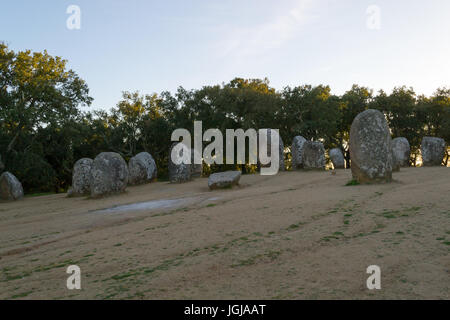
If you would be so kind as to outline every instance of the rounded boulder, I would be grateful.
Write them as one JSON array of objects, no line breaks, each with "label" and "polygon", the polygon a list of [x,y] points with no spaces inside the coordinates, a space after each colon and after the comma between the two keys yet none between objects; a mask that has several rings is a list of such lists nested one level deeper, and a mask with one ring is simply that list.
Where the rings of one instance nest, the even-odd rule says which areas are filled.
[{"label": "rounded boulder", "polygon": [[20,182],[12,173],[8,172],[4,172],[4,173],[0,175],[0,199],[7,201],[14,201],[23,198],[24,194],[23,188]]},{"label": "rounded boulder", "polygon": [[147,152],[142,152],[131,158],[128,165],[129,177],[129,185],[136,185],[148,183],[152,181],[157,178],[157,170],[156,163],[152,156]]},{"label": "rounded boulder", "polygon": [[92,165],[91,174],[90,185],[91,197],[96,198],[112,194],[124,192],[127,186],[129,174],[127,165],[125,161],[118,153],[110,152],[102,152],[94,160]]},{"label": "rounded boulder", "polygon": [[445,148],[446,144],[444,140],[445,139],[433,137],[423,137],[421,145],[421,149],[422,161],[424,166],[439,166],[442,164],[445,154]]}]

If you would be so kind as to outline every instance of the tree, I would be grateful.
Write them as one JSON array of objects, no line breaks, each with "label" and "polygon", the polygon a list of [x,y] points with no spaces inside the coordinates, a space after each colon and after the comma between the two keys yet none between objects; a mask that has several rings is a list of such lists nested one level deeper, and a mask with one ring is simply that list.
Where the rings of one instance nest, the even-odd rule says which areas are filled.
[{"label": "tree", "polygon": [[[13,52],[4,44],[0,44],[0,128],[1,132],[0,149],[4,152],[3,157],[7,168],[15,168],[17,177],[22,180],[27,179],[32,180],[31,177],[25,177],[23,172],[28,170],[17,168],[18,162],[24,165],[32,159],[34,164],[40,163],[47,168],[46,151],[44,142],[38,139],[40,131],[44,128],[52,128],[57,129],[64,128],[68,122],[73,121],[79,114],[79,105],[89,106],[92,100],[86,83],[73,71],[66,68],[66,61],[58,57],[53,57],[45,51],[41,53],[28,51]],[[61,132],[57,130],[53,132],[57,135]],[[53,171],[59,171],[55,167]],[[39,175],[39,171],[33,174]]]}]

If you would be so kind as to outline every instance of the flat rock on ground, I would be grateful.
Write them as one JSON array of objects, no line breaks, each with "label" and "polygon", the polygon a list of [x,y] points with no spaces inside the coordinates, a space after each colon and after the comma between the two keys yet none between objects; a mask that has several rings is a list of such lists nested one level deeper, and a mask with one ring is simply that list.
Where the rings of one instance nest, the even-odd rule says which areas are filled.
[{"label": "flat rock on ground", "polygon": [[239,171],[227,171],[225,172],[215,173],[210,175],[208,181],[208,186],[211,190],[216,189],[224,188],[228,188],[238,184],[241,177],[241,172]]}]

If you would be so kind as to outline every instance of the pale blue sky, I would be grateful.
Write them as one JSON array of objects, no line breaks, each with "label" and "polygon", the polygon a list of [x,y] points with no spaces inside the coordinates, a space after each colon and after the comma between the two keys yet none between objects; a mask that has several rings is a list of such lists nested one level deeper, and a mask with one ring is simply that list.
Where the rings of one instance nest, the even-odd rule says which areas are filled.
[{"label": "pale blue sky", "polygon": [[[27,0],[1,1],[0,22],[0,41],[4,41],[14,50],[30,49],[34,51],[48,50],[50,54],[61,56],[69,61],[69,66],[86,80],[95,99],[92,107],[109,109],[119,101],[123,90],[151,93],[168,90],[174,92],[179,85],[188,89],[226,82],[235,77],[256,78],[268,77],[275,89],[304,84],[329,84],[335,94],[342,94],[354,83],[388,91],[399,85],[413,86],[417,93],[431,94],[437,87],[450,86],[450,0],[371,0],[280,0],[193,0],[189,1],[107,0]],[[73,3],[81,8],[81,30],[66,29],[67,7]],[[381,30],[369,30],[366,25],[368,17],[366,11],[369,5],[377,5],[381,10]]]}]

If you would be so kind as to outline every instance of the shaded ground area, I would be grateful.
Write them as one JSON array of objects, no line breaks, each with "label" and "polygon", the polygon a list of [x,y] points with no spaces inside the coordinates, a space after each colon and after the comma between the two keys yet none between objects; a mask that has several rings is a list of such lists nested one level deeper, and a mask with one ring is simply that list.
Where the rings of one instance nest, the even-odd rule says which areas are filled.
[{"label": "shaded ground area", "polygon": [[[395,182],[387,185],[344,186],[351,178],[350,172],[342,170],[333,175],[328,172],[286,172],[270,177],[256,175],[242,176],[240,189],[208,192],[206,179],[199,179],[189,184],[173,185],[164,182],[129,188],[127,194],[100,200],[68,199],[61,195],[42,196],[13,203],[0,203],[0,299],[7,299],[224,299],[383,299],[387,298],[414,299],[448,299],[450,283],[450,169],[441,167],[433,168],[407,168],[394,175]],[[374,264],[380,266],[382,274],[382,291],[366,290],[366,267]],[[82,273],[82,291],[69,291],[66,287],[66,267],[73,264],[78,265]],[[141,203],[130,207],[119,206]],[[104,210],[115,207],[120,210]]]}]

